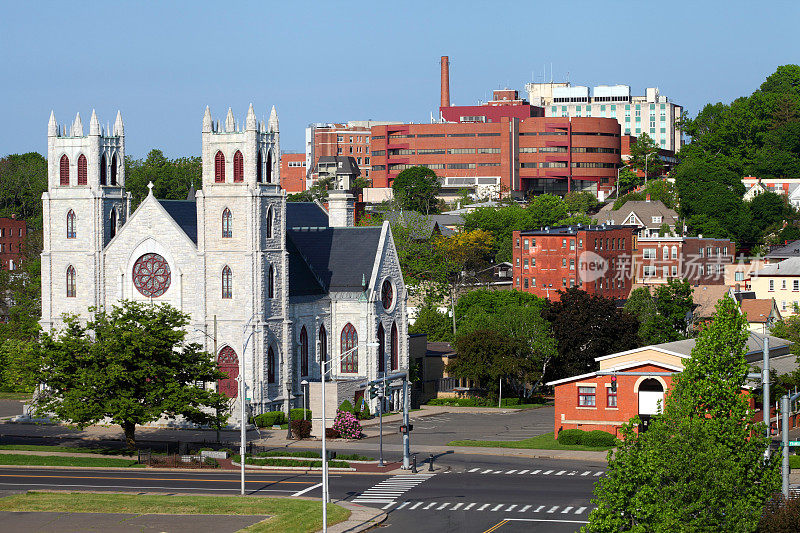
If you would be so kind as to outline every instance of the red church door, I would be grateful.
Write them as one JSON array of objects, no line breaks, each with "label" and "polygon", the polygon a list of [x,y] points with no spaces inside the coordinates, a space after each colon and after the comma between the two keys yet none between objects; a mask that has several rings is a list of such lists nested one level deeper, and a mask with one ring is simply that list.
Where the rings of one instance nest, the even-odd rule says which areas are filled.
[{"label": "red church door", "polygon": [[238,358],[234,350],[227,345],[219,351],[218,360],[218,365],[221,371],[227,374],[227,378],[219,380],[217,386],[218,391],[230,398],[236,398],[238,395],[238,383],[236,379],[239,373],[239,363]]}]

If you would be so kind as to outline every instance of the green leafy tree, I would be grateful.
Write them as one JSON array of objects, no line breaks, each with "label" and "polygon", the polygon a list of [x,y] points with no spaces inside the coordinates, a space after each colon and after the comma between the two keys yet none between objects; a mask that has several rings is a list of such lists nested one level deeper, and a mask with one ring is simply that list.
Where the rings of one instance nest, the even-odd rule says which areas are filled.
[{"label": "green leafy tree", "polygon": [[416,334],[426,334],[429,341],[440,341],[451,342],[453,338],[452,326],[450,317],[446,314],[440,311],[431,305],[425,305],[420,308],[413,324],[409,325],[409,333]]},{"label": "green leafy tree", "polygon": [[591,514],[584,532],[703,532],[708,531],[749,532],[755,530],[765,503],[780,487],[778,456],[764,462],[764,451],[768,444],[763,424],[754,424],[746,395],[742,394],[748,372],[745,344],[748,334],[746,321],[731,298],[725,298],[718,303],[713,322],[701,333],[683,372],[673,377],[672,388],[665,400],[662,415],[655,417],[648,431],[637,433],[634,429],[638,416],[622,428],[622,440],[616,450],[609,453],[607,474],[597,483],[593,503],[598,506]]},{"label": "green leafy tree", "polygon": [[629,161],[630,166],[646,174],[648,179],[654,176],[660,176],[663,172],[663,163],[659,154],[659,147],[651,137],[645,132],[641,134],[631,146],[630,151],[631,157]]},{"label": "green leafy tree", "polygon": [[638,336],[639,324],[634,316],[617,308],[614,300],[592,295],[578,288],[572,288],[560,292],[560,301],[550,302],[543,312],[543,317],[551,323],[553,334],[558,344],[558,355],[550,379],[557,379],[589,372],[598,368],[594,358],[638,347],[640,342]]},{"label": "green leafy tree", "polygon": [[769,191],[756,196],[750,203],[750,210],[753,220],[753,224],[758,228],[759,234],[763,234],[767,229],[771,227],[775,228],[780,227],[781,223],[788,219],[794,215],[793,210],[785,197]]},{"label": "green leafy tree", "polygon": [[189,323],[189,316],[168,305],[153,305],[126,301],[109,312],[102,309],[91,309],[92,316],[84,326],[77,316],[66,316],[63,331],[47,333],[41,339],[38,378],[45,390],[36,396],[37,412],[54,414],[59,418],[83,427],[107,418],[122,427],[128,446],[135,447],[135,426],[155,421],[163,415],[170,417],[182,416],[189,421],[200,424],[213,423],[219,417],[205,408],[215,408],[225,401],[221,394],[194,386],[196,382],[212,382],[224,377],[211,356],[202,351],[200,344],[186,342],[186,327]]},{"label": "green leafy tree", "polygon": [[187,198],[188,191],[193,187],[196,191],[202,187],[202,162],[200,157],[189,157],[173,159],[167,158],[160,149],[152,149],[145,160],[126,157],[125,162],[126,167],[125,184],[126,191],[131,192],[133,210],[149,195],[148,183],[153,182],[153,193],[157,198],[182,200]]},{"label": "green leafy tree", "polygon": [[426,215],[436,213],[439,203],[437,197],[440,190],[440,184],[435,172],[425,167],[417,166],[403,170],[394,180],[392,186],[395,201],[404,209],[418,211]]},{"label": "green leafy tree", "polygon": [[310,191],[303,191],[287,195],[287,202],[310,202],[314,199]]},{"label": "green leafy tree", "polygon": [[627,191],[632,189],[643,183],[643,178],[640,178],[637,173],[627,168],[619,170],[618,191]]},{"label": "green leafy tree", "polygon": [[31,152],[23,154],[12,154],[0,159],[0,217],[8,217],[14,214],[27,222],[31,228],[42,229],[42,195],[47,189],[47,160],[38,153]]},{"label": "green leafy tree", "polygon": [[505,334],[492,329],[480,329],[456,338],[455,345],[457,356],[453,362],[445,366],[448,374],[455,377],[475,380],[493,396],[497,397],[500,381],[510,376],[523,376],[535,370],[534,362],[528,357],[526,347],[519,341]]},{"label": "green leafy tree", "polygon": [[563,199],[568,211],[571,215],[592,213],[597,211],[599,204],[596,196],[590,192],[584,191],[575,192],[573,191],[566,194]]},{"label": "green leafy tree", "polygon": [[640,324],[638,334],[643,343],[647,345],[669,342],[686,338],[688,324],[686,318],[693,305],[691,284],[684,280],[669,280],[667,284],[657,287],[654,296],[647,287],[633,290],[623,309],[637,318]]}]

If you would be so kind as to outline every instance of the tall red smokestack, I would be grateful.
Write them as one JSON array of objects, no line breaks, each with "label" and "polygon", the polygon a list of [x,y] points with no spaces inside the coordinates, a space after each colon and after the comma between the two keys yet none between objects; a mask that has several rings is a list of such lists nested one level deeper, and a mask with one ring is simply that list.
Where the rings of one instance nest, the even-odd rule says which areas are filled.
[{"label": "tall red smokestack", "polygon": [[441,96],[440,107],[450,107],[449,75],[449,56],[441,56]]}]

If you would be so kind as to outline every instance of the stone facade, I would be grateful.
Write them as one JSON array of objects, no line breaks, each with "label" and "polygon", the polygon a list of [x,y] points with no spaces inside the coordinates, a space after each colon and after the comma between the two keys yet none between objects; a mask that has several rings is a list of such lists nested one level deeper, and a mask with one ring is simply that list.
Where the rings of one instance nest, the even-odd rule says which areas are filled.
[{"label": "stone facade", "polygon": [[[111,306],[123,300],[165,302],[191,315],[189,338],[212,352],[215,344],[222,369],[245,374],[247,397],[253,413],[288,409],[302,405],[301,380],[320,381],[319,353],[322,341],[332,367],[331,377],[361,384],[378,376],[378,348],[361,345],[374,341],[379,321],[388,332],[394,323],[399,333],[399,370],[408,369],[406,291],[388,223],[379,228],[328,228],[327,215],[319,206],[287,204],[285,191],[280,188],[280,158],[278,121],[274,106],[266,124],[258,122],[251,105],[242,131],[230,110],[222,128],[206,108],[202,129],[202,190],[186,201],[158,200],[151,194],[130,214],[130,197],[124,188],[124,129],[119,114],[112,133],[102,132],[93,113],[90,134],[84,137],[79,116],[69,129],[60,130],[51,115],[48,139],[49,187],[43,196],[45,236],[42,257],[42,326],[47,330],[61,327],[64,312],[87,317],[92,306]],[[338,233],[339,241],[355,248],[361,264],[328,261],[313,242],[304,248],[293,243],[287,227],[289,211],[297,213],[293,225],[331,232],[363,232],[358,234]],[[338,358],[344,346],[340,336],[348,323],[355,327],[359,348],[357,372],[343,373]],[[330,278],[349,268],[363,269],[363,283],[347,283],[332,287]],[[387,279],[395,295],[388,310],[382,305],[381,286]],[[160,291],[142,290],[143,279],[161,279]],[[150,276],[143,260],[152,257],[161,277]],[[87,179],[78,184],[77,160],[83,156],[80,174]],[[313,215],[314,221],[304,221],[302,213]],[[229,396],[239,397],[234,385]],[[317,264],[307,258],[316,253]],[[113,157],[117,162],[111,179]],[[361,239],[366,231],[373,239]],[[62,177],[68,167],[68,182]],[[70,160],[62,166],[62,155]]]}]

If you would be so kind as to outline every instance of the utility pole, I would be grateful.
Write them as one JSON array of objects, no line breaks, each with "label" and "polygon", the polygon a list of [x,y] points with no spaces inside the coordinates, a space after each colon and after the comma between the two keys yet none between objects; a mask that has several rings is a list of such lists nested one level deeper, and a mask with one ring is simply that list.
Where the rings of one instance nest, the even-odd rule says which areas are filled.
[{"label": "utility pole", "polygon": [[[771,403],[770,398],[770,384],[769,380],[770,376],[769,359],[769,337],[765,335],[763,346],[763,360],[762,377],[761,375],[763,396],[762,398],[763,406],[762,408],[763,420],[766,426],[767,438],[770,439],[770,425],[771,423],[770,408]],[[769,445],[765,451],[765,459],[769,459]]]}]

